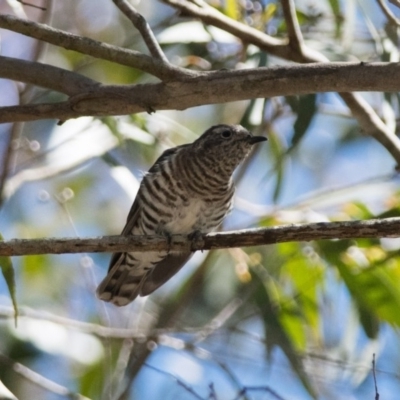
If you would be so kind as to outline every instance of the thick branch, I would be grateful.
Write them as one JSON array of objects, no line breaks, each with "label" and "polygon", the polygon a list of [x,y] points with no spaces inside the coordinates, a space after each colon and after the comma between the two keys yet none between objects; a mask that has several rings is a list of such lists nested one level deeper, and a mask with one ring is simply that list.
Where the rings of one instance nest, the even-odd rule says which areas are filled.
[{"label": "thick branch", "polygon": [[73,50],[94,57],[104,59],[141,70],[153,75],[161,79],[170,79],[177,76],[190,75],[190,71],[185,70],[160,61],[154,58],[136,51],[124,49],[119,47],[100,42],[84,37],[59,30],[46,25],[20,19],[10,15],[0,15],[0,28],[2,28],[17,32],[27,36],[35,38],[69,50]]},{"label": "thick branch", "polygon": [[[355,91],[384,91],[391,92],[400,90],[400,65],[396,63],[316,63],[305,65],[295,65],[271,68],[264,68],[196,73],[196,77],[165,83],[147,84],[132,86],[101,86],[92,91],[74,96],[68,101],[54,104],[38,104],[0,108],[0,122],[26,121],[52,118],[65,119],[88,115],[114,115],[129,114],[146,111],[173,109],[181,110],[200,105],[222,103],[230,101],[277,96],[348,90]],[[369,117],[364,122],[365,128],[374,129],[368,125]],[[393,140],[393,147],[397,147],[397,141]],[[400,150],[399,156],[394,158],[400,163]],[[23,75],[16,77],[23,81]],[[44,84],[49,85],[48,81],[44,79]],[[347,97],[353,98],[353,94]]]},{"label": "thick branch", "polygon": [[0,56],[0,77],[31,84],[50,89],[69,95],[73,95],[96,88],[100,83],[76,73],[60,68],[45,64],[2,56]]},{"label": "thick branch", "polygon": [[400,237],[400,218],[389,218],[363,221],[326,222],[272,227],[273,228],[261,228],[230,232],[216,233],[209,234],[201,238],[190,241],[186,236],[178,235],[173,236],[170,244],[163,236],[133,236],[129,237],[115,236],[82,239],[74,238],[18,239],[0,242],[0,256],[14,256],[42,254],[82,253],[105,252],[134,251],[148,252],[146,251],[163,250],[191,251],[254,246],[286,242],[319,240],[326,239],[377,238],[391,238]]}]

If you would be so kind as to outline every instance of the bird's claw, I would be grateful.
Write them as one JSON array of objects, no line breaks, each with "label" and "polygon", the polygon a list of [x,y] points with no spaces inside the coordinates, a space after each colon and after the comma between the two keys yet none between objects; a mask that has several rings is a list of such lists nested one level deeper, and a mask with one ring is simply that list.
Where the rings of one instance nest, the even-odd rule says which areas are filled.
[{"label": "bird's claw", "polygon": [[[192,242],[192,249],[196,250],[197,246],[198,248],[197,244],[201,241],[202,243],[203,238],[203,234],[200,230],[196,230],[194,231],[188,235],[188,239]],[[202,249],[201,251],[203,251]]]}]

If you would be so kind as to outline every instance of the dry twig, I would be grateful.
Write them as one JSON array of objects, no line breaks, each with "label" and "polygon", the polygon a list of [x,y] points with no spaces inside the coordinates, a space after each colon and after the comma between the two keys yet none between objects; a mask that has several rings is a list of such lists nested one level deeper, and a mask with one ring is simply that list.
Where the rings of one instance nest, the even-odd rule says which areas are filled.
[{"label": "dry twig", "polygon": [[74,393],[65,387],[56,383],[56,382],[50,380],[32,370],[25,366],[20,363],[16,362],[4,355],[0,353],[0,363],[13,369],[14,372],[26,379],[35,385],[45,390],[56,394],[60,396],[66,397],[72,400],[91,400],[86,397],[78,393]]},{"label": "dry twig", "polygon": [[390,9],[385,2],[385,0],[377,0],[380,7],[382,11],[385,15],[389,21],[395,25],[400,26],[400,19],[397,18]]},{"label": "dry twig", "polygon": [[15,256],[39,254],[86,253],[96,252],[153,251],[171,250],[178,251],[192,251],[254,246],[287,242],[332,239],[375,238],[394,238],[400,236],[400,217],[395,218],[377,219],[362,221],[326,222],[280,226],[268,228],[260,228],[229,232],[212,233],[191,241],[186,236],[178,235],[173,235],[170,242],[162,236],[113,236],[93,238],[65,238],[17,239],[0,242],[0,255],[7,256]]},{"label": "dry twig", "polygon": [[155,58],[165,63],[169,63],[166,57],[156,39],[149,25],[144,17],[130,4],[125,0],[112,0],[115,4],[126,16],[130,20],[140,33],[149,50],[151,55]]}]

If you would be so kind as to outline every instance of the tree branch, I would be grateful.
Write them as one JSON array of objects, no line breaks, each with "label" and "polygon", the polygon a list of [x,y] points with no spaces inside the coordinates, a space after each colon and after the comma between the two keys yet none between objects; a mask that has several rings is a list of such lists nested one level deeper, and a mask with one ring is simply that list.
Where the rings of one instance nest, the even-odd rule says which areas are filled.
[{"label": "tree branch", "polygon": [[[275,87],[273,82],[264,83],[260,88],[254,87],[260,81],[260,75],[256,74],[255,80],[251,69],[243,73],[250,76],[235,75],[236,71],[227,71],[204,73],[186,70],[134,51],[124,49],[58,30],[45,25],[23,20],[7,15],[0,15],[0,26],[59,46],[140,69],[166,81],[166,85],[140,85],[123,89],[109,87],[77,93],[81,84],[89,87],[93,81],[80,79],[78,75],[68,75],[75,83],[75,87],[68,89],[65,80],[46,79],[46,74],[29,74],[27,64],[22,64],[12,72],[3,65],[3,76],[30,82],[59,91],[70,91],[77,95],[68,101],[56,104],[25,105],[0,108],[0,122],[28,121],[51,118],[63,120],[86,115],[100,116],[105,115],[131,114],[144,111],[151,112],[156,110],[175,109],[181,110],[195,106],[262,97],[268,97],[280,95],[293,95],[331,91],[338,91],[357,119],[363,130],[381,143],[391,154],[400,166],[400,140],[387,127],[370,106],[360,96],[344,92],[357,91],[399,91],[397,84],[399,74],[394,72],[390,77],[393,81],[392,86],[384,73],[376,71],[365,80],[366,67],[359,71],[363,76],[356,75],[341,82],[336,80],[338,76],[330,76],[331,82],[325,82],[326,86],[320,85],[316,78],[322,79],[318,72],[324,73],[326,65],[312,71],[317,74],[307,81],[306,88],[296,86],[299,81],[285,82],[286,76],[278,76]],[[255,29],[228,18],[201,0],[190,2],[183,0],[163,0],[167,3],[206,22],[219,27],[235,35],[247,43],[251,43],[272,54],[289,60],[307,63],[328,61],[323,55],[303,45],[301,33],[294,12],[294,6],[292,0],[282,0],[288,27],[291,43],[273,38]],[[62,75],[60,71],[47,69],[54,75]],[[47,67],[41,64],[34,67],[45,71]],[[230,87],[224,86],[224,82],[232,82]],[[243,82],[229,80],[243,79]],[[169,86],[168,80],[174,80]],[[110,99],[103,96],[110,94]],[[299,51],[293,51],[294,46]]]},{"label": "tree branch", "polygon": [[0,77],[31,84],[50,89],[69,95],[75,95],[91,89],[94,90],[100,83],[76,73],[60,68],[37,62],[2,56],[0,54]]},{"label": "tree branch", "polygon": [[378,4],[388,20],[390,22],[397,26],[400,26],[400,19],[397,18],[390,9],[385,2],[385,0],[377,0]]},{"label": "tree branch", "polygon": [[[303,43],[301,33],[295,13],[294,4],[292,0],[281,0],[289,35],[290,41],[286,41],[278,40],[258,30],[231,19],[227,17],[214,8],[205,3],[203,0],[195,0],[193,3],[186,0],[160,0],[170,5],[195,18],[199,18],[205,23],[218,27],[230,33],[239,38],[248,44],[252,44],[264,51],[287,60],[303,63],[313,63],[315,62],[326,63],[330,61],[324,55],[310,48]],[[344,90],[332,90],[339,92],[346,104],[350,109],[364,131],[383,144],[396,160],[398,165],[400,165],[400,140],[387,127],[365,100],[361,97],[348,92],[358,90],[349,87]]]},{"label": "tree branch", "polygon": [[299,57],[303,56],[304,41],[296,15],[296,11],[295,6],[293,0],[281,0],[282,7],[288,33],[289,40],[289,44],[295,52],[299,53]]},{"label": "tree branch", "polygon": [[[143,338],[144,332],[138,332],[137,330],[126,328],[114,328],[92,323],[90,323],[64,317],[44,311],[37,310],[26,307],[18,307],[18,319],[26,317],[30,319],[37,320],[49,321],[67,328],[94,335],[100,338],[106,338],[123,339],[127,338],[134,339],[138,339]],[[15,311],[12,307],[0,306],[0,320],[6,318],[11,320],[15,318]],[[154,334],[165,334],[165,331],[158,331]]]},{"label": "tree branch", "polygon": [[73,400],[91,400],[86,397],[78,393],[73,392],[64,386],[60,385],[53,381],[48,379],[32,370],[24,365],[13,360],[1,353],[0,354],[0,363],[13,369],[15,373],[16,373],[29,381],[33,384],[43,389],[56,394],[60,396],[63,396]]},{"label": "tree branch", "polygon": [[173,78],[177,76],[190,76],[190,71],[167,64],[150,56],[138,52],[107,44],[84,37],[59,30],[46,25],[25,20],[9,15],[0,15],[0,28],[7,29],[31,37],[38,39],[69,50],[73,50],[93,57],[103,59],[138,69],[165,80]]},{"label": "tree branch", "polygon": [[358,93],[340,93],[341,96],[351,110],[353,115],[357,120],[360,126],[365,133],[373,137],[387,149],[397,163],[396,169],[399,170],[400,162],[400,143],[399,139],[394,132],[390,131],[387,126],[379,117],[367,101],[362,98]]},{"label": "tree branch", "polygon": [[212,233],[191,241],[184,235],[173,235],[170,244],[165,237],[159,236],[114,236],[91,238],[56,238],[34,239],[16,239],[8,241],[0,242],[0,256],[15,256],[39,254],[52,254],[137,251],[143,252],[168,250],[181,251],[191,251],[254,246],[287,242],[333,239],[372,238],[391,238],[400,237],[400,217],[395,218],[379,219],[360,221],[326,222],[306,224],[300,224],[252,229],[230,232]]},{"label": "tree branch", "polygon": [[287,39],[277,39],[255,28],[246,25],[240,22],[234,20],[226,16],[202,0],[196,0],[192,2],[184,0],[159,0],[181,11],[184,15],[188,15],[199,19],[204,23],[215,26],[241,39],[244,43],[253,44],[262,50],[276,56],[284,59],[302,63],[307,62],[324,62],[328,61],[326,57],[319,53],[309,48],[303,49],[304,55],[298,52],[294,52]]},{"label": "tree branch", "polygon": [[[174,109],[181,110],[205,104],[213,104],[245,99],[346,90],[357,91],[384,91],[391,92],[400,90],[400,65],[396,63],[318,63],[305,65],[294,65],[281,67],[205,72],[196,72],[195,76],[172,82],[126,86],[101,85],[94,89],[71,97],[68,101],[52,104],[36,104],[6,107],[0,108],[0,122],[26,121],[52,118],[63,120],[88,115],[96,116],[130,114],[147,111]],[[378,139],[390,152],[400,165],[400,142],[392,132],[382,136],[377,134],[376,126],[381,130],[388,129],[364,100],[351,93],[347,93],[343,95],[352,108],[364,131]],[[23,69],[19,69],[19,73],[14,77],[23,81]],[[51,82],[44,78],[43,85],[50,86]],[[54,83],[54,89],[62,89],[58,83]],[[41,84],[39,76],[36,83]]]},{"label": "tree branch", "polygon": [[130,4],[125,0],[113,0],[114,4],[120,9],[133,24],[140,33],[149,50],[151,55],[164,63],[168,63],[168,60],[163,52],[154,35],[149,25],[144,17]]}]

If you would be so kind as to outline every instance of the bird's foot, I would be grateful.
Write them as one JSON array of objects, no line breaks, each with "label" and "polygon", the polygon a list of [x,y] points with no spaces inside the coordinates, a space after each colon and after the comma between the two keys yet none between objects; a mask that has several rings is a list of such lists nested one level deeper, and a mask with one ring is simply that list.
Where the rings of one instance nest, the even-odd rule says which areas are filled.
[{"label": "bird's foot", "polygon": [[168,232],[163,232],[163,236],[166,238],[167,242],[167,256],[170,253],[172,241],[172,235]]},{"label": "bird's foot", "polygon": [[203,241],[203,234],[200,230],[196,230],[194,231],[188,235],[188,239],[192,242],[191,245],[192,250],[195,251],[202,247]]}]

